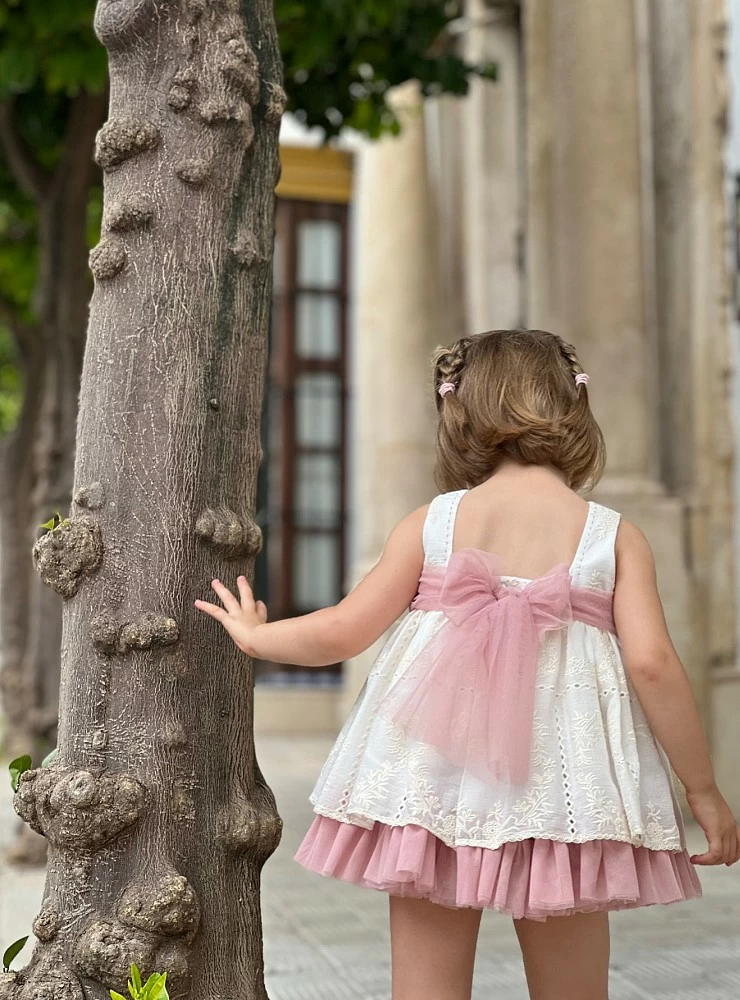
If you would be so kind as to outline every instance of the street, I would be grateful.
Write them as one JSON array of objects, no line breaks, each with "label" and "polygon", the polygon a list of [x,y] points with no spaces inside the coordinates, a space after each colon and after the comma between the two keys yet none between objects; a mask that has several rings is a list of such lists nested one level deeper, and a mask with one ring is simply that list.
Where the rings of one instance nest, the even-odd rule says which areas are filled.
[{"label": "street", "polygon": [[[388,1000],[390,993],[386,895],[326,879],[305,871],[291,859],[313,815],[306,799],[331,744],[328,738],[277,739],[273,737],[258,740],[259,764],[277,796],[285,827],[282,844],[264,868],[263,887],[266,975],[270,1000]],[[705,898],[688,903],[613,914],[612,1000],[736,1000],[740,995],[740,864],[733,869],[713,868],[700,870]],[[518,948],[510,920],[493,912],[484,914],[477,958],[474,1000],[528,1000]],[[0,868],[0,941],[4,945],[29,932],[43,889],[43,872]],[[0,835],[4,846],[9,842],[13,823],[9,789],[0,806]],[[690,829],[691,850],[700,849],[703,840],[697,829]],[[16,964],[28,955],[28,946]]]}]

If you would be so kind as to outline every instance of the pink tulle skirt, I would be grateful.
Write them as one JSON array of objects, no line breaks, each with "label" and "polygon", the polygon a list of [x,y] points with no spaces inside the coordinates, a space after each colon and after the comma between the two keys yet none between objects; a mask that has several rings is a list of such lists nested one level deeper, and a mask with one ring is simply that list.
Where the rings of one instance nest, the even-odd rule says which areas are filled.
[{"label": "pink tulle skirt", "polygon": [[701,896],[700,882],[686,852],[655,851],[616,841],[595,841],[579,844],[533,839],[506,844],[495,850],[471,846],[449,847],[419,825],[389,826],[376,821],[371,830],[317,815],[294,858],[301,865],[314,872],[396,895],[419,897],[450,907],[492,908],[516,918],[543,920],[550,916],[602,910],[614,910],[681,901]]}]

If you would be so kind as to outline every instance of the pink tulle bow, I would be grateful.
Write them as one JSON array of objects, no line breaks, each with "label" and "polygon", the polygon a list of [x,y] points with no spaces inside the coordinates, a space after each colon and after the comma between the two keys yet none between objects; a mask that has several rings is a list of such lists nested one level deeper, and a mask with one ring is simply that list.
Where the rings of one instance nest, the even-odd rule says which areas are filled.
[{"label": "pink tulle bow", "polygon": [[410,738],[435,747],[449,762],[484,780],[506,781],[519,785],[528,780],[531,751],[537,664],[541,637],[545,631],[562,628],[572,621],[570,568],[564,564],[523,587],[507,587],[502,583],[496,557],[479,549],[464,549],[452,554],[439,588],[427,585],[427,592],[437,590],[434,603],[448,618],[382,700],[378,711],[403,729]]}]

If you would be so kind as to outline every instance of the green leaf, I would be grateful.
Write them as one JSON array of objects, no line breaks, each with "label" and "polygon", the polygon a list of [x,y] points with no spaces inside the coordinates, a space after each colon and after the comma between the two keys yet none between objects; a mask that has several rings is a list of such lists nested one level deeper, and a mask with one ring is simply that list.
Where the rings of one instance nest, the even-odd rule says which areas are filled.
[{"label": "green leaf", "polygon": [[48,530],[52,530],[60,524],[62,520],[60,513],[56,512],[49,521],[39,526]]},{"label": "green leaf", "polygon": [[142,987],[142,981],[140,972],[136,964],[132,963],[130,970],[131,977],[135,990],[140,994]]},{"label": "green leaf", "polygon": [[11,780],[11,785],[13,792],[17,791],[21,775],[32,768],[32,758],[27,754],[17,758],[10,763],[9,768]]},{"label": "green leaf", "polygon": [[142,988],[142,996],[149,1000],[153,988],[159,981],[161,977],[158,973],[152,973]]},{"label": "green leaf", "polygon": [[10,969],[10,965],[23,948],[28,940],[28,935],[12,943],[3,954],[3,971],[7,973]]},{"label": "green leaf", "polygon": [[167,976],[167,972],[160,976],[156,977],[155,981],[151,987],[147,1000],[166,1000],[167,996],[167,992],[165,986]]},{"label": "green leaf", "polygon": [[110,990],[110,994],[111,1000],[125,1000],[127,999],[120,994],[113,990]]}]

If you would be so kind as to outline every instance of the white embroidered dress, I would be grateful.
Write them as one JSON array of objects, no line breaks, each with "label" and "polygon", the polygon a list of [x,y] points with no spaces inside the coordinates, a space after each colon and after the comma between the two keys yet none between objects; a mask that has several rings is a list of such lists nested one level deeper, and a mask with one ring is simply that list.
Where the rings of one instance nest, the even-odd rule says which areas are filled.
[{"label": "white embroidered dress", "polygon": [[[407,739],[403,732],[376,712],[382,697],[446,620],[443,611],[410,611],[386,641],[326,761],[310,798],[317,815],[370,830],[376,824],[421,827],[452,848],[468,846],[495,850],[503,845],[534,839],[576,844],[592,841],[618,841],[654,851],[681,851],[685,848],[682,822],[665,753],[656,743],[623,666],[618,640],[611,632],[577,620],[543,637],[538,661],[531,764],[528,782],[520,786],[485,782],[444,760],[433,748]],[[574,586],[612,591],[615,583],[615,542],[620,514],[591,501],[581,541],[569,571]],[[465,490],[439,495],[430,506],[423,531],[425,565],[444,569],[450,557],[457,508]],[[515,577],[502,577],[506,586],[519,587],[531,581]]]}]

